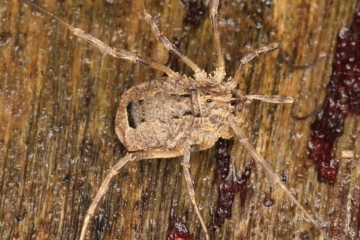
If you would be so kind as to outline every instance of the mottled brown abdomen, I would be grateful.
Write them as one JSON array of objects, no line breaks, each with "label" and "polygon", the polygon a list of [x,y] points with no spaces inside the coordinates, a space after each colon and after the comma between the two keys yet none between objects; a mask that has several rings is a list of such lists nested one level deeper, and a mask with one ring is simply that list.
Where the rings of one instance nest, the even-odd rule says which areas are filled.
[{"label": "mottled brown abdomen", "polygon": [[183,142],[188,137],[190,132],[195,126],[199,124],[200,114],[196,96],[195,88],[192,79],[181,79],[181,81],[166,78],[163,78],[138,85],[124,92],[121,98],[119,107],[116,118],[116,132],[119,138],[129,151],[136,151],[150,149],[170,149],[174,148]]}]

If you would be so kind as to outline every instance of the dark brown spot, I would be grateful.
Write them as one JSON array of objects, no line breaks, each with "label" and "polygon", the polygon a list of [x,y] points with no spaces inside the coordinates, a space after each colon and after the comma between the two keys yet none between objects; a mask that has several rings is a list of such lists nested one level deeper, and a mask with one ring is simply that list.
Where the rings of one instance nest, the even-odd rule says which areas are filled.
[{"label": "dark brown spot", "polygon": [[128,117],[128,123],[130,127],[135,129],[136,127],[136,125],[133,117],[132,116],[132,102],[129,102],[129,103],[126,108]]},{"label": "dark brown spot", "polygon": [[191,115],[194,114],[190,111],[187,111],[182,115],[185,116]]}]

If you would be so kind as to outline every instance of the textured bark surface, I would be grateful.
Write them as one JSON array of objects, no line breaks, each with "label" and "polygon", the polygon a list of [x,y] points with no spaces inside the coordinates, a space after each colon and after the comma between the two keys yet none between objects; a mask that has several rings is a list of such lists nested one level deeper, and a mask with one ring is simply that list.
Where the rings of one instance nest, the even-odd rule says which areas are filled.
[{"label": "textured bark surface", "polygon": [[[119,99],[123,91],[137,84],[162,76],[159,72],[102,54],[87,43],[74,37],[67,29],[21,2],[0,0],[0,239],[75,239],[79,237],[83,218],[107,171],[126,151],[114,133],[114,120]],[[295,64],[302,65],[316,61],[321,54],[327,54],[327,58],[317,66],[304,70],[292,70],[276,62],[277,52],[253,61],[245,70],[245,80],[239,87],[248,93],[279,94],[293,96],[299,101],[298,114],[303,115],[322,106],[332,69],[333,54],[339,29],[348,26],[359,5],[356,0],[333,1],[326,0],[258,1],[222,1],[219,14],[221,37],[228,75],[232,76],[240,58],[251,50],[275,41],[280,42]],[[358,128],[360,120],[359,116],[353,115],[347,118],[343,135],[336,144],[336,153],[341,164],[336,183],[332,185],[318,182],[315,167],[308,157],[308,143],[312,118],[298,122],[291,118],[289,105],[254,104],[245,128],[252,143],[280,175],[285,174],[288,180],[286,184],[322,225],[333,239],[354,239],[360,237],[360,200],[359,158],[360,140]],[[188,228],[192,239],[203,239],[203,233],[192,208],[181,172],[180,160],[176,159],[149,160],[128,164],[114,181],[90,228],[93,239],[165,239],[169,228],[175,217],[183,221]],[[248,189],[245,204],[240,205],[240,196],[236,195],[231,218],[218,230],[212,231],[212,217],[217,200],[218,187],[214,180],[215,172],[214,149],[192,155],[191,170],[197,194],[196,198],[213,239],[322,239],[317,230],[303,218],[302,214],[272,182],[255,166],[247,185]],[[101,1],[56,1],[44,0],[36,3],[59,16],[67,22],[92,34],[112,46],[128,50],[164,64],[169,54],[154,37],[141,15],[142,5],[138,0]],[[216,57],[212,42],[212,31],[205,0],[205,12],[198,25],[184,22],[186,14],[193,11],[183,4],[191,2],[179,0],[153,1],[147,0],[147,8],[168,38],[176,37],[181,39],[180,50],[208,72],[213,70]],[[236,140],[236,168],[240,173],[250,158]],[[353,150],[356,158],[347,160],[339,158],[342,150]],[[180,63],[180,71],[191,76],[191,71]],[[263,203],[269,199],[274,202],[270,207]]]}]

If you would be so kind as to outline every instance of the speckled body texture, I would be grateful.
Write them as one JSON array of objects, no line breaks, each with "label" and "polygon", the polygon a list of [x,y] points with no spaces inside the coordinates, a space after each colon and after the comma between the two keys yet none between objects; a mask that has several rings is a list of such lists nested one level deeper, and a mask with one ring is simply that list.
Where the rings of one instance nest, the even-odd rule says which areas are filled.
[{"label": "speckled body texture", "polygon": [[161,78],[138,85],[124,92],[121,98],[119,107],[116,118],[116,132],[121,142],[126,146],[129,151],[168,150],[184,150],[187,138],[196,140],[192,143],[194,150],[202,150],[213,146],[216,141],[219,137],[225,138],[229,138],[233,136],[227,122],[227,116],[235,111],[232,102],[232,96],[231,89],[227,89],[225,84],[212,84],[206,80],[208,86],[197,86],[201,85],[192,78],[171,79],[173,78]]}]

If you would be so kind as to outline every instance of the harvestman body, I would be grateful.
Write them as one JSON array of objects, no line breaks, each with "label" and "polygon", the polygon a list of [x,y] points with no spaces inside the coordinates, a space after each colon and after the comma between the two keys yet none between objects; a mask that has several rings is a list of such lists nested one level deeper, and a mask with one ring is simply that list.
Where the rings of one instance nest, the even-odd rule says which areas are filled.
[{"label": "harvestman body", "polygon": [[225,75],[225,69],[218,28],[218,10],[219,0],[214,0],[210,12],[210,17],[214,33],[214,42],[217,53],[217,68],[213,75],[207,74],[177,49],[161,32],[151,17],[144,8],[144,17],[156,37],[166,48],[177,56],[195,72],[193,78],[184,76],[174,72],[166,66],[147,60],[127,51],[110,47],[82,30],[75,28],[48,11],[28,1],[25,1],[40,11],[56,19],[76,35],[92,44],[101,50],[115,57],[125,59],[148,66],[166,73],[169,76],[140,84],[125,91],[122,95],[116,117],[116,133],[120,140],[129,151],[122,159],[109,170],[98,192],[88,210],[82,227],[80,239],[85,239],[89,223],[95,212],[109,188],[111,181],[126,163],[143,159],[183,157],[182,164],[185,178],[190,198],[207,239],[210,239],[208,231],[197,206],[189,169],[190,165],[190,152],[208,149],[213,146],[219,137],[227,139],[236,136],[256,161],[276,184],[282,188],[288,196],[301,210],[306,217],[326,236],[316,221],[302,206],[282,183],[281,179],[247,140],[246,136],[240,127],[247,115],[252,100],[258,100],[271,103],[285,103],[294,104],[294,98],[286,96],[274,95],[270,96],[260,95],[247,95],[236,88],[243,69],[247,63],[260,55],[279,49],[281,55],[286,62],[286,56],[278,43],[270,44],[252,52],[242,59],[234,77],[224,81]]}]

